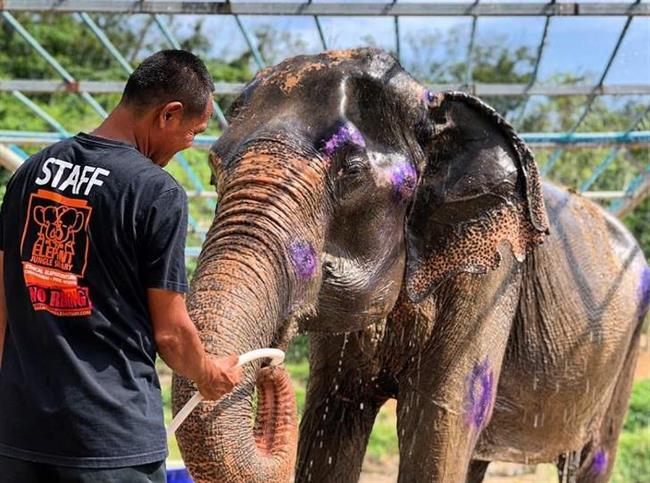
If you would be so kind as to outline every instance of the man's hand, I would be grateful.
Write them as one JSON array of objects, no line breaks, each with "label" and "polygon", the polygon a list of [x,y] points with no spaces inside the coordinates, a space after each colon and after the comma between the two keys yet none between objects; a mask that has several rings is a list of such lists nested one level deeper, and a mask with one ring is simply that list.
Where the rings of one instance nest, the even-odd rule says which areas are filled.
[{"label": "man's hand", "polygon": [[242,369],[236,367],[238,360],[238,356],[234,355],[218,358],[214,358],[206,355],[205,362],[205,374],[200,380],[196,381],[197,387],[202,396],[207,400],[215,400],[220,398],[225,394],[229,392],[241,381],[242,375]]}]

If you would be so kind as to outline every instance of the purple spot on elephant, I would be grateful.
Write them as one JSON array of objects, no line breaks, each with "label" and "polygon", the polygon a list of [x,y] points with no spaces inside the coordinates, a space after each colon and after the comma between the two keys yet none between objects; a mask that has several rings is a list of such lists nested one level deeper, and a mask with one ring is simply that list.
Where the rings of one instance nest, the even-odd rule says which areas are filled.
[{"label": "purple spot on elephant", "polygon": [[292,242],[289,248],[291,261],[296,273],[300,278],[305,279],[311,278],[316,271],[317,258],[316,253],[313,247],[310,243],[303,240],[297,240]]},{"label": "purple spot on elephant", "polygon": [[641,275],[641,279],[639,285],[639,318],[643,318],[650,307],[650,267],[646,266],[643,271]]},{"label": "purple spot on elephant", "polygon": [[590,467],[592,472],[598,475],[604,474],[608,467],[608,455],[603,449],[599,449],[596,453]]},{"label": "purple spot on elephant", "polygon": [[475,364],[468,379],[468,391],[466,397],[468,423],[477,428],[482,428],[486,421],[491,405],[493,394],[493,373],[489,366],[487,358],[483,363]]},{"label": "purple spot on elephant", "polygon": [[330,138],[325,141],[322,150],[324,154],[328,157],[332,156],[340,147],[346,144],[351,143],[362,148],[366,146],[364,138],[356,127],[350,123],[346,123],[341,126]]},{"label": "purple spot on elephant", "polygon": [[424,89],[423,94],[423,98],[426,103],[429,103],[433,101],[435,97],[435,94],[431,91],[427,89]]},{"label": "purple spot on elephant", "polygon": [[408,199],[414,192],[417,180],[417,174],[415,168],[411,163],[405,162],[401,162],[394,166],[391,171],[391,180],[394,190],[395,197],[400,201]]}]

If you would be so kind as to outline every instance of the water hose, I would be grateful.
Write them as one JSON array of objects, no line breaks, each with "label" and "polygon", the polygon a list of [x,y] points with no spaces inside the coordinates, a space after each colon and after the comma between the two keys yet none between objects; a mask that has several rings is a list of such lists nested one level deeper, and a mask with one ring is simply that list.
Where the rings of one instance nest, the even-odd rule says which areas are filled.
[{"label": "water hose", "polygon": [[[285,354],[281,349],[267,348],[250,351],[239,356],[238,362],[235,367],[240,367],[245,364],[261,358],[271,358],[271,366],[275,366],[280,365],[284,360]],[[168,436],[173,435],[184,421],[194,409],[203,399],[202,395],[197,391],[176,415],[173,419],[167,431]]]}]

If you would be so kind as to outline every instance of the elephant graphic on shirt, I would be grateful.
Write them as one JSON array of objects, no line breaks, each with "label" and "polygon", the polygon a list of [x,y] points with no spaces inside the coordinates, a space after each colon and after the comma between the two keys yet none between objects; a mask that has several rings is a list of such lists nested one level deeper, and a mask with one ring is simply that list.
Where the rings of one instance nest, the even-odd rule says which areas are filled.
[{"label": "elephant graphic on shirt", "polygon": [[33,219],[40,227],[38,238],[33,247],[33,256],[44,257],[48,259],[55,259],[64,264],[70,264],[74,255],[75,235],[83,227],[85,218],[83,212],[71,207],[61,205],[57,207],[53,206],[35,206],[33,214]]}]

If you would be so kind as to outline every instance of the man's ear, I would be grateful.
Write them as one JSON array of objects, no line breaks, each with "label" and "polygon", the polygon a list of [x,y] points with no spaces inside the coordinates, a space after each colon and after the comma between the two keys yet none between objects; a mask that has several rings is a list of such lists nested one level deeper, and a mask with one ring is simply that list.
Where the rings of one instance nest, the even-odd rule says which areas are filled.
[{"label": "man's ear", "polygon": [[173,101],[166,104],[161,108],[157,117],[157,121],[160,128],[165,128],[179,123],[182,119],[184,108],[183,104],[178,101]]}]

